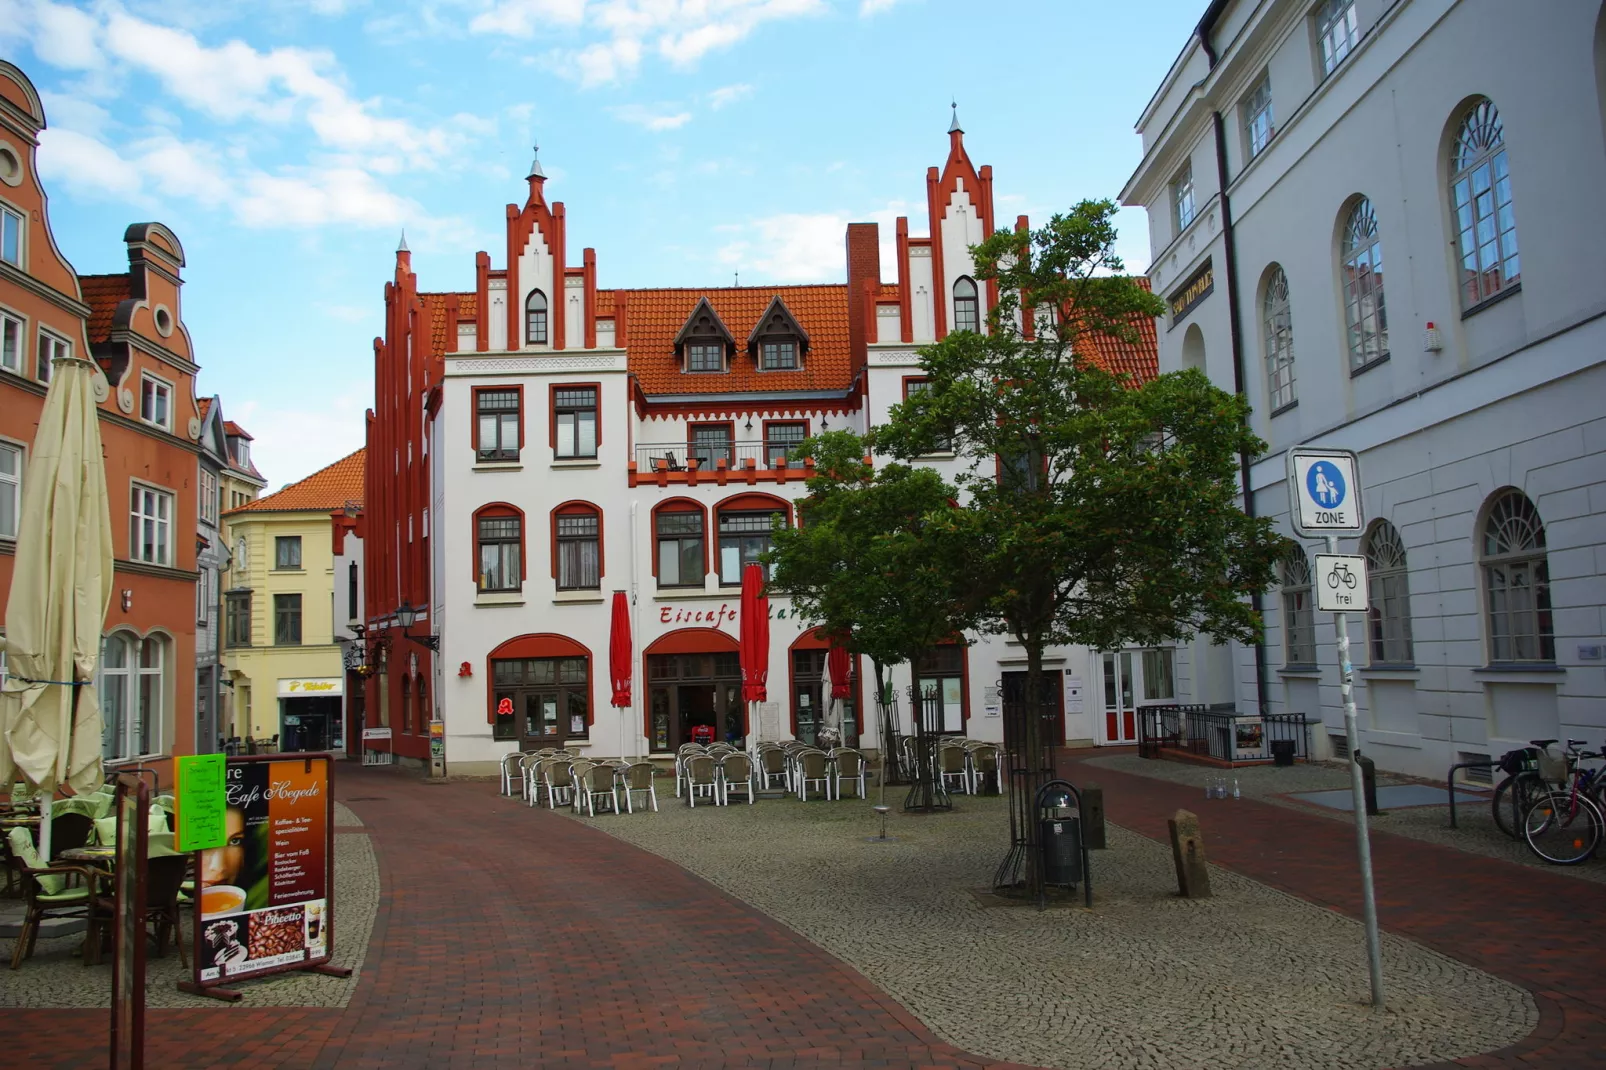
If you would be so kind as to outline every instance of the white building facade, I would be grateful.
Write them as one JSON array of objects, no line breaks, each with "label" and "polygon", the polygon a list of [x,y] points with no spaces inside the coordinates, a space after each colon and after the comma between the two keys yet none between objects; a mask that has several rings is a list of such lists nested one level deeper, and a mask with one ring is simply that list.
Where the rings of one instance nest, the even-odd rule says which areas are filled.
[{"label": "white building facade", "polygon": [[[565,207],[546,203],[540,163],[532,164],[526,205],[508,205],[508,267],[479,254],[475,293],[419,293],[406,248],[399,251],[386,338],[376,340],[377,409],[370,419],[370,492],[365,511],[365,603],[370,636],[391,635],[390,664],[407,641],[394,631],[395,608],[427,589],[427,610],[413,630],[439,636],[428,690],[431,714],[443,723],[447,765],[455,772],[489,771],[508,752],[558,744],[597,755],[666,755],[694,737],[809,739],[826,723],[841,723],[847,741],[875,751],[879,742],[869,661],[855,664],[850,697],[830,714],[826,641],[772,596],[768,701],[755,714],[742,702],[738,652],[741,567],[768,547],[772,515],[791,520],[808,471],[792,452],[805,436],[832,429],[867,430],[921,382],[917,348],[957,328],[980,329],[997,294],[975,278],[968,248],[995,228],[991,167],[973,167],[956,120],[946,163],[927,172],[928,237],[911,236],[906,219],[896,222],[897,280],[883,281],[876,225],[850,224],[846,237],[847,285],[598,290],[595,255],[585,249],[579,267],[564,265]],[[1000,637],[932,649],[911,671],[943,696],[944,730],[1002,739],[1000,690],[1025,679],[1024,651]],[[1072,648],[1049,651],[1046,666],[1063,701],[1062,739],[1075,742],[1132,742],[1135,720],[1097,717],[1089,691],[1101,656]],[[613,592],[628,597],[633,647],[631,707],[611,706],[609,654]],[[417,753],[401,726],[410,722],[383,667],[368,688],[369,722],[398,725],[398,755]],[[901,666],[892,681],[906,689],[912,667]],[[951,475],[961,459],[932,458]]]},{"label": "white building facade", "polygon": [[[1289,529],[1284,454],[1298,444],[1357,451],[1368,530],[1340,548],[1369,558],[1371,610],[1350,618],[1362,747],[1382,768],[1438,777],[1452,764],[1554,737],[1600,741],[1606,730],[1606,577],[1606,300],[1598,281],[1606,267],[1605,21],[1599,0],[1560,0],[1524,14],[1498,0],[1223,0],[1213,3],[1137,123],[1145,154],[1122,199],[1148,208],[1153,259],[1149,279],[1171,308],[1158,325],[1160,370],[1199,368],[1220,386],[1247,394],[1266,453],[1245,463],[1251,509]],[[1283,566],[1281,587],[1264,596],[1267,631],[1262,648],[1194,644],[1178,653],[1177,686],[1182,701],[1233,702],[1240,712],[1302,713],[1313,722],[1318,756],[1344,745],[1332,615],[1313,612],[1310,555],[1322,547],[1308,540]]]}]

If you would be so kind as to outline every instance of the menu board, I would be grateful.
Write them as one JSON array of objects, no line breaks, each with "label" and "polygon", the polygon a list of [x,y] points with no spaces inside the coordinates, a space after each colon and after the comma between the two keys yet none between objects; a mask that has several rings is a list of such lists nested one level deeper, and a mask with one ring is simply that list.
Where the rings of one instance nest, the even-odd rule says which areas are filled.
[{"label": "menu board", "polygon": [[287,969],[302,968],[328,960],[332,951],[329,930],[333,861],[333,829],[328,754],[284,759],[230,758],[225,769],[225,840],[222,846],[201,851],[197,920],[196,983],[203,985]]}]

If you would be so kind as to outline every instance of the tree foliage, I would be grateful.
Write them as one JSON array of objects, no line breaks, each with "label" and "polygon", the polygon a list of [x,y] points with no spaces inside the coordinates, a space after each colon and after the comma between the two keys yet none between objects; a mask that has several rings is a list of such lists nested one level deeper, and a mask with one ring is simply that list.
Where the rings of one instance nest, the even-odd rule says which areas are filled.
[{"label": "tree foliage", "polygon": [[893,407],[889,422],[872,434],[877,451],[908,461],[946,447],[976,463],[959,477],[965,505],[933,517],[933,534],[964,560],[965,600],[982,630],[1012,633],[1025,647],[1034,690],[1046,646],[1078,643],[1101,649],[1182,639],[1199,632],[1249,642],[1259,637],[1261,622],[1245,597],[1267,586],[1284,543],[1267,520],[1247,517],[1235,503],[1238,454],[1259,454],[1265,447],[1248,429],[1245,400],[1216,388],[1198,371],[1171,373],[1141,384],[1099,365],[1091,342],[1094,335],[1132,344],[1140,318],[1162,314],[1163,302],[1125,275],[1114,251],[1113,201],[1085,201],[1037,231],[994,234],[972,249],[978,278],[996,282],[998,295],[984,333],[954,332],[921,352],[930,388]]}]

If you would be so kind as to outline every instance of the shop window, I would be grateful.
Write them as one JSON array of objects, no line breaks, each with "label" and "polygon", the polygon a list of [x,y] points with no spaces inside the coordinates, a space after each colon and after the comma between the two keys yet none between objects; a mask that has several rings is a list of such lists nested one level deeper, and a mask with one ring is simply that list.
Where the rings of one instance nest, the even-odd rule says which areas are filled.
[{"label": "shop window", "polygon": [[[586,739],[589,734],[589,659],[584,657],[492,659],[493,734],[499,739],[518,740],[525,749],[576,739]],[[511,707],[512,714],[500,712]]]}]

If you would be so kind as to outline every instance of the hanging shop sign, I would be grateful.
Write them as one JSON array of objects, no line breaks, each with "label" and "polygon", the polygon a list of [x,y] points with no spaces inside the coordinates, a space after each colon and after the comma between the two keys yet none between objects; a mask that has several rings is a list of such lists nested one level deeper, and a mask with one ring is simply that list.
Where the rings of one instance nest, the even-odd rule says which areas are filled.
[{"label": "hanging shop sign", "polygon": [[278,684],[278,697],[301,697],[342,696],[344,691],[342,677],[332,678],[298,679],[279,679]]},{"label": "hanging shop sign", "polygon": [[274,756],[230,757],[225,765],[224,843],[197,854],[198,894],[195,902],[193,981],[179,983],[183,990],[232,1001],[241,993],[217,987],[225,981],[301,969],[344,976],[351,971],[327,965],[332,954],[334,827],[331,789],[332,755],[316,754],[287,759]]}]

